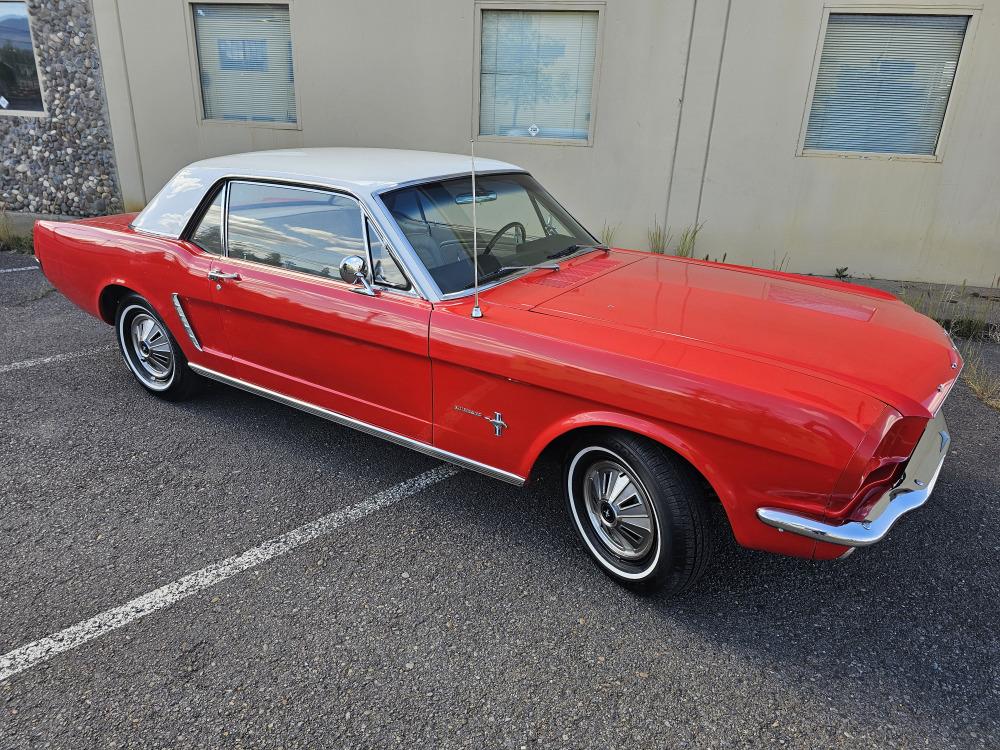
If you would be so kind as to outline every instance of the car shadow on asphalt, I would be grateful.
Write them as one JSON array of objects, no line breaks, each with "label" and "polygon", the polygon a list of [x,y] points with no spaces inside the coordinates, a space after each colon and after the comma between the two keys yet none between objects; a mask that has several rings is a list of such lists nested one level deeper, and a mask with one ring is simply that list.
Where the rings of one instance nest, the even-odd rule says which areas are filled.
[{"label": "car shadow on asphalt", "polygon": [[[988,521],[1000,512],[1000,490],[992,465],[1000,438],[1000,416],[979,403],[962,384],[950,400],[947,411],[955,442],[931,503],[903,520],[884,542],[838,561],[818,562],[745,549],[736,544],[720,505],[714,508],[716,554],[705,576],[688,592],[678,597],[633,594],[620,589],[592,566],[589,576],[579,563],[586,553],[573,534],[562,504],[558,465],[542,466],[539,477],[523,493],[511,487],[489,492],[489,499],[477,498],[472,490],[459,495],[475,509],[447,508],[448,500],[438,501],[439,512],[455,512],[463,522],[483,526],[483,536],[498,545],[533,548],[548,559],[548,571],[570,567],[613,606],[618,603],[671,628],[698,634],[721,650],[752,654],[766,670],[776,673],[800,690],[832,705],[856,702],[851,712],[861,715],[881,705],[932,723],[966,727],[982,736],[996,736],[1000,703],[994,686],[1000,642],[996,629],[1000,572],[995,562],[999,547]],[[501,516],[511,514],[534,518],[530,526],[503,523]]]},{"label": "car shadow on asphalt", "polygon": [[[434,489],[432,517],[448,517],[449,523],[464,525],[469,538],[491,546],[494,558],[509,554],[564,580],[539,582],[562,595],[581,598],[581,606],[621,606],[664,627],[696,633],[719,649],[751,654],[767,669],[821,702],[856,703],[849,713],[864,714],[869,706],[892,705],[897,712],[967,726],[988,735],[997,731],[992,718],[1000,714],[1000,703],[989,685],[995,685],[997,600],[1000,578],[995,561],[998,546],[986,520],[997,516],[1000,491],[992,466],[1000,439],[1000,417],[977,401],[962,384],[953,395],[946,410],[956,441],[931,503],[902,521],[884,542],[835,562],[815,562],[744,549],[734,541],[721,507],[714,508],[716,554],[703,579],[682,596],[638,595],[621,589],[589,564],[562,505],[559,466],[545,463],[524,491],[466,471],[449,481],[457,486]],[[209,403],[221,397],[226,407],[276,409],[285,407],[261,405],[257,398],[216,386],[201,398]],[[390,446],[372,452],[391,462],[408,451]],[[291,430],[301,420],[323,429],[321,421],[306,414],[284,420]],[[384,445],[375,438],[358,435],[357,442]],[[331,453],[344,443],[335,437]],[[349,431],[330,425],[330,432]]]}]

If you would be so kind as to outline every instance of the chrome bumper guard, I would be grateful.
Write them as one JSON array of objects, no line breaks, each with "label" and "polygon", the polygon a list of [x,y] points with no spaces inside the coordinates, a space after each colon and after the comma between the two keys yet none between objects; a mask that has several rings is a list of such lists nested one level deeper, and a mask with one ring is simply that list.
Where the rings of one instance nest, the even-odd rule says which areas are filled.
[{"label": "chrome bumper guard", "polygon": [[780,530],[802,535],[820,541],[852,547],[867,546],[881,541],[896,522],[905,514],[923,505],[931,495],[950,444],[950,438],[943,412],[939,411],[938,415],[930,421],[906,466],[901,480],[891,489],[881,496],[863,521],[851,521],[836,525],[827,523],[791,512],[773,508],[758,508],[757,514],[761,521]]}]

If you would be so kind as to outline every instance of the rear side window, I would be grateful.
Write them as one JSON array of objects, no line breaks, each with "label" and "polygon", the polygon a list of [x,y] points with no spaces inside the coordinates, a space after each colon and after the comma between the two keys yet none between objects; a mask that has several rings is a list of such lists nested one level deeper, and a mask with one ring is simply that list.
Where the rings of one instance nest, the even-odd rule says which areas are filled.
[{"label": "rear side window", "polygon": [[268,265],[338,279],[341,260],[351,255],[366,256],[361,209],[354,199],[334,193],[301,188],[255,183],[234,182],[230,185],[227,236],[229,256]]},{"label": "rear side window", "polygon": [[206,252],[217,255],[223,255],[222,230],[222,220],[223,192],[221,188],[217,193],[214,200],[207,209],[191,236],[191,242]]}]

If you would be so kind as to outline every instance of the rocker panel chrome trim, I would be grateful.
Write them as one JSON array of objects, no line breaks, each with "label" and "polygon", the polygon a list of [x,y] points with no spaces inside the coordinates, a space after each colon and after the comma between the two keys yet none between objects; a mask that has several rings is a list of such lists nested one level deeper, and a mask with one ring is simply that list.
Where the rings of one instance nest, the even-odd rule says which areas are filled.
[{"label": "rocker panel chrome trim", "polygon": [[199,351],[203,350],[201,345],[194,332],[181,303],[178,293],[172,293],[172,299],[173,305],[179,317],[183,327],[193,346]]},{"label": "rocker panel chrome trim", "polygon": [[519,486],[525,484],[525,478],[504,470],[481,463],[435,447],[430,445],[304,401],[218,372],[197,364],[189,363],[189,367],[200,375],[297,409],[373,436],[381,438],[424,454],[497,479]]}]

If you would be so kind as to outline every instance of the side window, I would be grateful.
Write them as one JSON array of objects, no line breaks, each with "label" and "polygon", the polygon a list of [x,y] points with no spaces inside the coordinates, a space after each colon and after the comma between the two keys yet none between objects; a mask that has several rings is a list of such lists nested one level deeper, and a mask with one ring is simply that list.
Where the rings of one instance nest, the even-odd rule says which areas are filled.
[{"label": "side window", "polygon": [[206,252],[217,255],[223,254],[222,235],[222,207],[224,190],[220,188],[212,202],[205,212],[191,237],[191,242]]},{"label": "side window", "polygon": [[352,255],[366,256],[361,210],[356,201],[348,197],[330,192],[258,183],[235,182],[230,185],[227,236],[230,257],[322,276],[338,278],[341,260]]},{"label": "side window", "polygon": [[373,278],[375,284],[405,290],[410,289],[410,284],[395,261],[389,253],[377,232],[366,217],[366,223],[373,266]]}]

